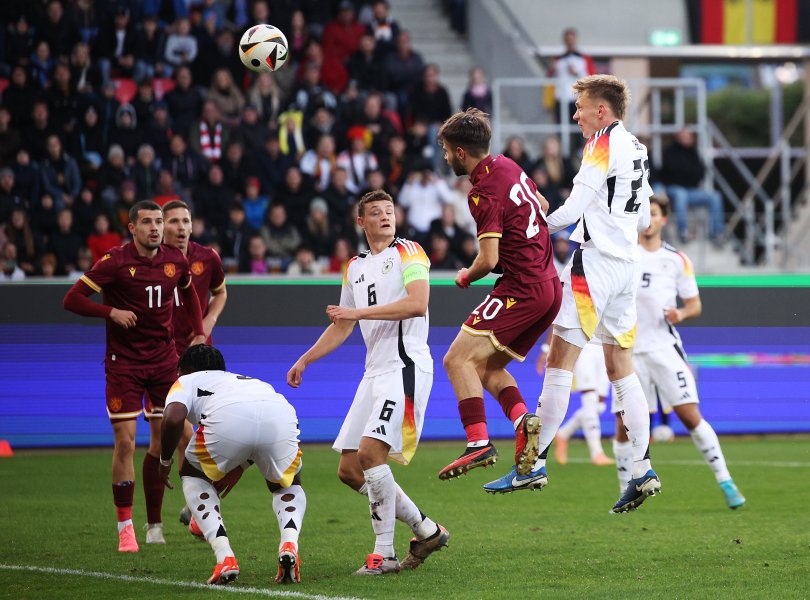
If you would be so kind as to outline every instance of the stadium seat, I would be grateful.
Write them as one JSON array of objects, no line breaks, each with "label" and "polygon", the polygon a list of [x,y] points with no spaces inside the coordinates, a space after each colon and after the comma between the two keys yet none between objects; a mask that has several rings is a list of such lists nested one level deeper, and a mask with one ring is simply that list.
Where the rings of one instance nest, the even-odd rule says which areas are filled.
[{"label": "stadium seat", "polygon": [[169,78],[154,78],[152,81],[152,85],[155,97],[159,101],[163,99],[164,95],[174,89],[175,83],[173,79]]},{"label": "stadium seat", "polygon": [[137,93],[137,86],[134,80],[126,78],[112,78],[112,81],[115,86],[115,98],[122,104],[130,103]]},{"label": "stadium seat", "polygon": [[9,84],[9,80],[5,78],[0,78],[0,94],[4,93],[3,92]]}]

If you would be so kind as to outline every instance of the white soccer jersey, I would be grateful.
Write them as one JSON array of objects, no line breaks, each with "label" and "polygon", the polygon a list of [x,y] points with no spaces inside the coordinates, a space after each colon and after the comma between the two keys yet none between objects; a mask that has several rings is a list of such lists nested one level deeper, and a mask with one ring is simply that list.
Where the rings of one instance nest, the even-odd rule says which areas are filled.
[{"label": "white soccer jersey", "polygon": [[637,294],[637,329],[634,353],[650,352],[664,346],[681,345],[681,339],[675,327],[665,319],[664,308],[677,307],[676,296],[684,299],[696,297],[699,293],[691,261],[687,256],[668,244],[663,243],[661,248],[651,253],[641,248],[641,277]]},{"label": "white soccer jersey", "polygon": [[[407,296],[405,286],[413,280],[427,278],[430,265],[428,257],[418,242],[397,238],[388,248],[376,255],[367,252],[350,260],[345,271],[340,301],[342,307],[361,308],[392,303]],[[433,373],[433,363],[427,343],[429,318],[427,313],[422,317],[415,317],[400,321],[378,320],[360,320],[360,326],[367,349],[364,375],[369,376],[401,368],[412,362],[426,372]]]},{"label": "white soccer jersey", "polygon": [[637,241],[640,224],[642,231],[649,222],[649,198],[652,193],[648,180],[649,167],[646,147],[625,129],[620,120],[595,133],[586,143],[581,167],[574,180],[574,189],[564,205],[548,216],[549,229],[553,232],[577,221],[577,226],[570,239],[581,243],[583,248],[596,248],[601,252],[622,260],[633,262],[638,258]]},{"label": "white soccer jersey", "polygon": [[173,402],[180,402],[188,408],[188,420],[197,425],[208,416],[237,403],[266,402],[287,405],[288,403],[284,396],[276,392],[273,386],[260,380],[224,371],[199,371],[179,378],[171,388],[166,399],[166,406]]}]

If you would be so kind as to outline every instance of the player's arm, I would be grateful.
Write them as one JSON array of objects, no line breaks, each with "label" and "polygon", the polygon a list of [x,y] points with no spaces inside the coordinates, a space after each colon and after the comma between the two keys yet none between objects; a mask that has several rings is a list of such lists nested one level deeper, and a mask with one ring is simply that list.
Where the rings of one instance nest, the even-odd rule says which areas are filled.
[{"label": "player's arm", "polygon": [[179,292],[182,299],[182,302],[189,312],[193,332],[195,337],[191,340],[191,345],[204,343],[207,337],[204,332],[200,305],[198,297],[193,285],[191,283],[191,279],[189,276],[187,281],[178,283]]},{"label": "player's arm", "polygon": [[227,291],[224,281],[223,284],[214,290],[211,290],[211,296],[206,314],[203,319],[203,328],[206,339],[210,336],[218,319],[224,308],[227,300]]},{"label": "player's arm", "polygon": [[424,269],[424,278],[413,280],[405,286],[406,296],[392,303],[361,308],[351,308],[333,305],[327,307],[327,315],[334,320],[344,320],[357,321],[362,319],[377,320],[387,320],[396,321],[425,315],[428,308],[430,288],[426,269]]},{"label": "player's arm", "polygon": [[101,290],[97,286],[93,287],[83,278],[76,282],[67,292],[63,300],[63,308],[78,315],[89,317],[108,318],[125,329],[135,326],[138,317],[131,311],[119,309],[92,301],[89,296]]},{"label": "player's arm", "polygon": [[356,323],[354,320],[346,320],[340,319],[335,321],[323,332],[319,338],[295,363],[288,372],[287,377],[287,383],[292,387],[299,387],[301,383],[303,373],[306,367],[335,350],[349,337]]},{"label": "player's arm", "polygon": [[674,325],[686,320],[698,317],[702,312],[702,304],[699,295],[689,298],[683,299],[683,306],[680,308],[671,307],[665,309],[665,316],[668,321]]},{"label": "player's arm", "polygon": [[173,456],[183,432],[185,420],[188,414],[187,407],[181,402],[172,402],[167,404],[164,410],[161,426],[161,450],[159,474],[163,482],[169,489],[174,489],[169,478]]},{"label": "player's arm", "polygon": [[479,244],[479,251],[470,268],[463,268],[458,271],[455,282],[458,287],[466,288],[473,282],[478,280],[484,277],[492,271],[498,263],[499,257],[499,237],[491,236],[480,237]]},{"label": "player's arm", "polygon": [[565,203],[547,217],[548,228],[550,233],[554,233],[578,221],[584,213],[585,209],[595,193],[595,191],[581,183],[577,182],[572,189],[571,193]]}]

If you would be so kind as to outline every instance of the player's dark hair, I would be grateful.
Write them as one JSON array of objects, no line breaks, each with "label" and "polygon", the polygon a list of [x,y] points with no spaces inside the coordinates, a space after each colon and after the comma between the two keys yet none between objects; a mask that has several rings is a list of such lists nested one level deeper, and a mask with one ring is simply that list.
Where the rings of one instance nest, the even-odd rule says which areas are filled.
[{"label": "player's dark hair", "polygon": [[393,197],[382,189],[377,190],[373,190],[365,194],[358,203],[358,216],[363,217],[365,210],[365,204],[378,201],[385,201],[394,203]]},{"label": "player's dark hair", "polygon": [[137,224],[139,211],[144,210],[153,211],[155,210],[162,211],[161,207],[156,202],[149,200],[143,200],[134,204],[131,208],[128,215],[129,223]]},{"label": "player's dark hair", "polygon": [[212,346],[204,344],[197,344],[189,347],[181,356],[178,363],[178,370],[181,375],[184,375],[201,371],[226,371],[224,359],[220,351]]},{"label": "player's dark hair", "polygon": [[469,107],[466,111],[458,112],[447,119],[439,130],[437,137],[438,144],[442,147],[446,141],[451,147],[460,147],[474,157],[482,157],[489,152],[492,131],[488,113]]},{"label": "player's dark hair", "polygon": [[630,92],[626,83],[622,80],[612,75],[603,75],[602,74],[588,76],[578,80],[573,86],[573,91],[579,96],[586,93],[591,99],[603,100],[610,108],[613,114],[619,119],[623,119],[627,108],[630,102]]},{"label": "player's dark hair", "polygon": [[176,209],[186,209],[191,213],[189,206],[184,201],[180,200],[172,200],[164,205],[162,211],[163,209],[164,216],[170,211]]},{"label": "player's dark hair", "polygon": [[669,213],[670,202],[667,196],[663,194],[653,194],[649,199],[651,204],[653,203],[658,205],[664,217],[667,217]]}]

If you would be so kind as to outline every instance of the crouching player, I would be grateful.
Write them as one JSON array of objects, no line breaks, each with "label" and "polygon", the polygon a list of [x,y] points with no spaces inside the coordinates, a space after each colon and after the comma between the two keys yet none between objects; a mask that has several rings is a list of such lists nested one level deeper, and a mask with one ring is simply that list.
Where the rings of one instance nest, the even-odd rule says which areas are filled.
[{"label": "crouching player", "polygon": [[301,457],[298,422],[294,408],[270,385],[257,379],[227,372],[222,354],[210,345],[191,346],[180,358],[178,369],[180,377],[168,393],[161,434],[160,476],[168,488],[173,489],[169,479],[173,454],[181,437],[185,419],[198,426],[195,438],[188,445],[180,472],[185,499],[202,534],[215,552],[217,565],[207,583],[225,585],[239,576],[239,568],[222,520],[219,492],[227,474],[235,470],[241,473],[244,464],[256,463],[273,495],[273,508],[278,520],[281,535],[276,583],[299,582],[298,540],[306,508],[306,496],[300,482]]}]

